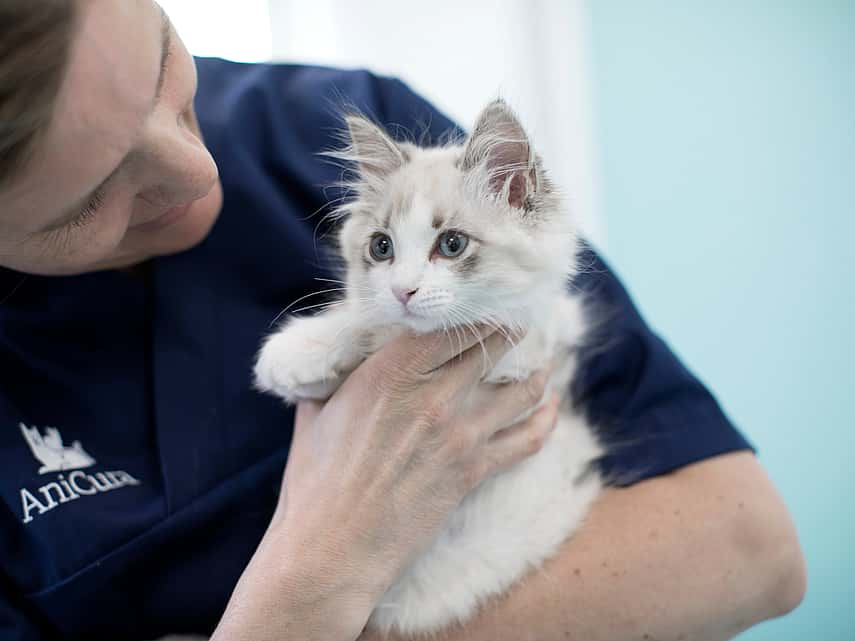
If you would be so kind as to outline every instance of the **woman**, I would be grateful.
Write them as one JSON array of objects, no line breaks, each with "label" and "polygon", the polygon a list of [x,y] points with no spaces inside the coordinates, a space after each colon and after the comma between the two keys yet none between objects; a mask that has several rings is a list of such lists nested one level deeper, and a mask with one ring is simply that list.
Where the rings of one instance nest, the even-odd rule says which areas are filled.
[{"label": "woman", "polygon": [[[542,392],[532,381],[496,389],[491,405],[464,417],[454,410],[478,377],[472,340],[459,346],[462,358],[435,336],[404,337],[370,358],[325,405],[303,404],[295,414],[249,388],[252,356],[279,309],[319,286],[315,278],[327,274],[315,253],[315,211],[340,194],[323,190],[340,176],[315,154],[335,144],[335,99],[413,131],[423,122],[432,141],[454,125],[399,82],[360,72],[191,59],[158,6],[149,0],[123,2],[6,0],[0,9],[0,454],[3,459],[2,638],[151,638],[171,632],[206,632],[218,639],[368,639],[362,628],[378,598],[466,492],[491,473],[533,453],[554,424],[554,409],[545,408],[524,423],[499,431]],[[798,605],[805,588],[799,544],[786,509],[742,438],[706,391],[647,328],[613,274],[589,251],[592,268],[577,284],[616,310],[606,329],[609,349],[587,357],[574,398],[608,428],[613,447],[602,468],[621,483],[605,492],[582,529],[550,564],[447,639],[646,638],[722,639]],[[508,345],[494,334],[485,340],[496,358]]]}]

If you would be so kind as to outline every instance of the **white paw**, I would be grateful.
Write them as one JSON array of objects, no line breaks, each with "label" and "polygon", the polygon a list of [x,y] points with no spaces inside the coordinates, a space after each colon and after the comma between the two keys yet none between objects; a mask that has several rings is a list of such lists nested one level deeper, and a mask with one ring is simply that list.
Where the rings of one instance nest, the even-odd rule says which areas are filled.
[{"label": "white paw", "polygon": [[254,370],[256,387],[263,391],[274,393],[292,404],[303,399],[325,400],[336,390],[347,373],[344,362],[347,355],[334,345],[310,335],[306,324],[295,323],[268,338],[260,352]]}]

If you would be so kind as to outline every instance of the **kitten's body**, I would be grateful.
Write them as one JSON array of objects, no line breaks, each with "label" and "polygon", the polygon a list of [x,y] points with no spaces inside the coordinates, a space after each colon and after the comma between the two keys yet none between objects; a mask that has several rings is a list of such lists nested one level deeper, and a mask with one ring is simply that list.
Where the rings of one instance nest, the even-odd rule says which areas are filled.
[{"label": "kitten's body", "polygon": [[[566,391],[575,372],[575,353],[587,327],[581,301],[566,293],[567,280],[575,273],[576,236],[572,221],[546,179],[518,121],[502,102],[488,105],[465,146],[424,149],[394,143],[373,125],[359,118],[349,118],[352,146],[344,156],[360,165],[357,198],[346,206],[349,217],[339,237],[348,266],[346,297],[341,303],[314,318],[295,318],[265,342],[256,367],[257,385],[290,400],[328,397],[366,356],[401,331],[447,329],[450,340],[455,340],[455,327],[474,322],[528,329],[525,338],[488,372],[487,382],[519,380],[554,363],[550,387]],[[539,452],[513,467],[483,481],[451,515],[434,542],[419,554],[386,593],[368,623],[385,630],[395,627],[405,634],[433,631],[454,621],[466,621],[487,598],[503,592],[530,569],[539,567],[580,523],[603,484],[590,464],[603,453],[585,419],[565,402],[557,426]],[[393,257],[379,256],[372,243],[380,236],[388,238]],[[460,254],[449,258],[437,249],[459,248],[447,234],[467,239]]]}]

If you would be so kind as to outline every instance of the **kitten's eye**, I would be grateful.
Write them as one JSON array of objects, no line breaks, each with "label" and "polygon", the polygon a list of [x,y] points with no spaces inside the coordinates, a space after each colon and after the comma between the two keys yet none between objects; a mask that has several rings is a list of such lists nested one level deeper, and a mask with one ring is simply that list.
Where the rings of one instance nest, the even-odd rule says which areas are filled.
[{"label": "kitten's eye", "polygon": [[384,234],[378,233],[373,236],[370,241],[369,249],[371,257],[377,261],[384,261],[393,258],[394,254],[393,244],[391,238]]},{"label": "kitten's eye", "polygon": [[452,258],[459,256],[464,250],[468,244],[469,239],[467,235],[461,232],[453,230],[450,230],[443,233],[439,238],[438,247],[439,253],[445,257]]}]

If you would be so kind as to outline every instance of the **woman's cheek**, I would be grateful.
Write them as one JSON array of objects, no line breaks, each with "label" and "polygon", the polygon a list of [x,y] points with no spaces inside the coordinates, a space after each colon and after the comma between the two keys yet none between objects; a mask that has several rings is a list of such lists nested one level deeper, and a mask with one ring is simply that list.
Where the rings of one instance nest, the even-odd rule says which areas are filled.
[{"label": "woman's cheek", "polygon": [[133,197],[123,193],[121,196],[115,197],[110,202],[109,207],[105,207],[86,229],[86,238],[82,240],[88,247],[94,259],[99,260],[107,257],[119,247],[127,232],[131,220],[134,201]]}]

